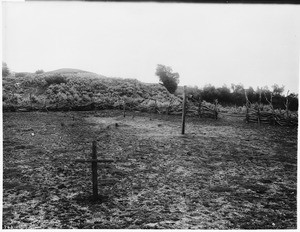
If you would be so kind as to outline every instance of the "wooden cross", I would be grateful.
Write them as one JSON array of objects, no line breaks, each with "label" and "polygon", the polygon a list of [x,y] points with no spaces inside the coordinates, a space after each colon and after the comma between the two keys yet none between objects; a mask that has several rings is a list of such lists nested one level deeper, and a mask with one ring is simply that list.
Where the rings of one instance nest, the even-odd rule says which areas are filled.
[{"label": "wooden cross", "polygon": [[92,163],[92,174],[93,192],[93,196],[94,200],[98,199],[98,188],[97,171],[97,163],[111,163],[115,161],[111,159],[102,159],[98,160],[97,157],[97,145],[96,141],[93,141],[92,146],[92,159],[88,160],[80,159],[76,159],[75,162],[88,162]]}]

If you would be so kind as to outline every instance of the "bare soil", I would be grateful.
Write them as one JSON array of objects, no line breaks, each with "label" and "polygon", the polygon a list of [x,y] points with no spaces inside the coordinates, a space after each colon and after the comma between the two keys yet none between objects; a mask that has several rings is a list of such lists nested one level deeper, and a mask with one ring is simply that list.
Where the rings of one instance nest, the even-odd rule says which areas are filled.
[{"label": "bare soil", "polygon": [[[181,135],[181,117],[140,113],[130,113],[124,118],[120,110],[91,112],[53,112],[3,113],[3,228],[56,228],[115,229],[122,228],[195,229],[296,229],[297,163],[297,129],[244,123],[241,119],[226,117],[216,120],[211,119],[187,118],[185,135]],[[96,201],[92,200],[91,165],[87,163],[74,163],[75,159],[87,159],[91,157],[92,140],[98,140],[98,158],[111,158],[116,161],[110,167],[98,165],[100,199]]]}]

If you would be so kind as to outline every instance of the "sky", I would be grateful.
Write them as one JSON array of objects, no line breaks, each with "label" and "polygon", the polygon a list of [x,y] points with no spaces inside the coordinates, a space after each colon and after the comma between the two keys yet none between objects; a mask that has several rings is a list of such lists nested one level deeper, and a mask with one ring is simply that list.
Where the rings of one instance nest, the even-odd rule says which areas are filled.
[{"label": "sky", "polygon": [[145,3],[83,2],[3,2],[3,34],[2,38],[3,48],[3,55],[2,59],[13,72],[34,72],[39,69],[47,71],[63,68],[75,68],[93,72],[110,77],[134,78],[146,83],[158,83],[158,77],[154,75],[158,63],[169,66],[180,75],[180,85],[196,86],[201,87],[211,84],[217,87],[242,83],[246,89],[250,86],[254,88],[268,86],[270,90],[273,84],[284,85],[286,91],[298,93],[299,84],[300,24],[300,5],[224,4]]}]

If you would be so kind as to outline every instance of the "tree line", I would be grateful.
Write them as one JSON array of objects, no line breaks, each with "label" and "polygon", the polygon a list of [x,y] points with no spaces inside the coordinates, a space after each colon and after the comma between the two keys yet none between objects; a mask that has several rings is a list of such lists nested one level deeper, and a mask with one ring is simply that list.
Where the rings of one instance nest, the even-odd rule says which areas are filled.
[{"label": "tree line", "polygon": [[[285,97],[284,92],[284,86],[280,87],[276,84],[273,85],[271,90],[267,87],[260,88],[258,87],[255,91],[252,86],[246,89],[242,84],[231,84],[230,88],[225,85],[221,87],[216,87],[212,85],[207,85],[202,88],[194,87],[187,87],[187,94],[191,101],[195,101],[204,100],[213,103],[216,99],[223,106],[242,106],[246,104],[246,94],[248,99],[252,104],[259,103],[267,105],[271,102],[275,109],[285,109],[287,101],[288,99],[289,106],[289,110],[296,111],[298,110],[298,95],[293,93],[287,93]],[[175,94],[178,95],[182,95],[183,91],[183,88],[178,88]]]},{"label": "tree line", "polygon": [[[246,104],[246,94],[248,99],[252,103],[270,104],[270,101],[275,109],[285,109],[287,101],[288,99],[289,106],[289,110],[296,111],[298,110],[298,94],[292,93],[287,92],[286,96],[284,96],[285,92],[284,86],[279,86],[276,84],[273,85],[271,90],[266,86],[262,88],[258,87],[255,91],[252,86],[246,89],[242,84],[231,84],[230,88],[225,85],[221,87],[216,87],[212,85],[207,85],[202,88],[188,86],[187,89],[187,95],[190,100],[195,101],[202,100],[213,103],[216,99],[222,106],[242,106]],[[178,96],[182,96],[183,92],[183,87],[178,86],[179,82],[179,73],[173,73],[172,68],[159,64],[158,63],[155,75],[156,74],[159,78],[159,82],[166,87],[169,92],[174,94]]]}]

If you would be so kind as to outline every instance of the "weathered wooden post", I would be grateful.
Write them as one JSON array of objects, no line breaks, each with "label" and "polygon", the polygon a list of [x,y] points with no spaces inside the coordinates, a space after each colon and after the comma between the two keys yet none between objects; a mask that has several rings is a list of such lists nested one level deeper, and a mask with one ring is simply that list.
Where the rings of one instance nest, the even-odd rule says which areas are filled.
[{"label": "weathered wooden post", "polygon": [[273,93],[270,94],[270,102],[267,98],[266,93],[264,93],[265,98],[267,102],[268,102],[270,106],[272,111],[271,124],[271,125],[275,125],[275,114],[276,116],[275,112],[272,102],[273,97]]},{"label": "weathered wooden post", "polygon": [[245,92],[246,104],[246,122],[249,123],[249,101],[247,95],[246,89],[245,88]]},{"label": "weathered wooden post", "polygon": [[185,122],[186,106],[186,86],[184,86],[183,96],[183,100],[182,113],[182,134],[186,133],[185,132]]},{"label": "weathered wooden post", "polygon": [[218,118],[218,111],[217,107],[218,103],[218,99],[215,99],[215,110],[214,108],[215,117],[216,121]]},{"label": "weathered wooden post", "polygon": [[30,97],[29,95],[30,102],[30,106],[32,110],[32,93],[30,91]]},{"label": "weathered wooden post", "polygon": [[93,141],[92,146],[92,160],[96,160],[94,161],[92,161],[92,175],[93,191],[93,195],[94,199],[97,199],[98,197],[98,189],[97,172],[97,146],[96,141]]},{"label": "weathered wooden post", "polygon": [[289,104],[288,97],[289,91],[287,91],[286,100],[285,106],[286,108],[286,117],[289,118]]},{"label": "weathered wooden post", "polygon": [[265,96],[266,100],[269,102],[272,112],[272,118],[271,125],[275,125],[275,113],[274,108],[272,102],[273,95],[271,92],[270,101],[267,100],[266,95]]},{"label": "weathered wooden post", "polygon": [[157,113],[159,113],[159,111],[157,103],[157,99],[154,99],[155,102],[154,107],[154,111],[155,115]]},{"label": "weathered wooden post", "polygon": [[123,117],[127,116],[125,114],[126,106],[125,99],[123,99]]},{"label": "weathered wooden post", "polygon": [[257,113],[258,117],[258,124],[261,125],[260,109],[261,105],[261,89],[259,89],[259,96],[258,111]]},{"label": "weathered wooden post", "polygon": [[201,119],[202,116],[201,108],[202,106],[202,100],[200,95],[198,101],[199,101],[198,110],[198,114]]},{"label": "weathered wooden post", "polygon": [[249,123],[249,108],[247,104],[246,107],[246,122]]},{"label": "weathered wooden post", "polygon": [[97,168],[97,163],[109,163],[114,162],[114,160],[108,159],[102,159],[98,160],[97,157],[97,145],[96,141],[93,141],[92,146],[92,158],[91,160],[77,159],[76,158],[75,162],[88,162],[92,163],[92,176],[93,194],[93,199],[96,200],[98,199],[98,185]]}]

